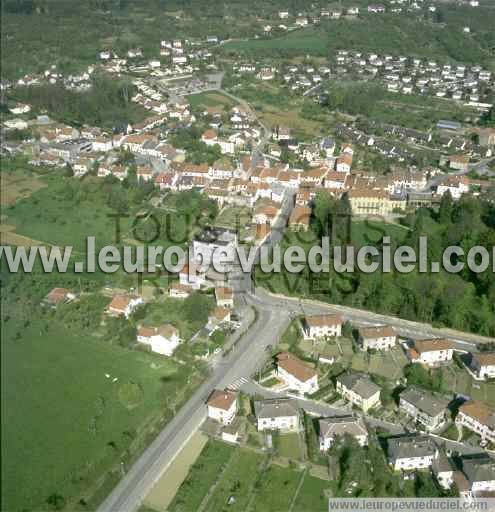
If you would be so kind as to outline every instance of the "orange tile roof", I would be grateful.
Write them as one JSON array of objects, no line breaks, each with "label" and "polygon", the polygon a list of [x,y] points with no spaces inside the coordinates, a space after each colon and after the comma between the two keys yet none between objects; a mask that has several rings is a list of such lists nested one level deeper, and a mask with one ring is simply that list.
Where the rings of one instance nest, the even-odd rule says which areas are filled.
[{"label": "orange tile roof", "polygon": [[237,398],[237,393],[229,390],[219,390],[215,389],[210,395],[207,401],[207,406],[218,408],[228,411]]},{"label": "orange tile roof", "polygon": [[328,314],[324,315],[315,315],[306,317],[306,323],[311,327],[332,326],[336,325],[340,325],[343,323],[343,319],[341,315],[335,315]]},{"label": "orange tile roof", "polygon": [[442,351],[446,350],[453,349],[453,344],[451,341],[444,339],[427,339],[425,340],[416,340],[414,343],[414,349],[420,354],[427,352],[436,351]]},{"label": "orange tile roof", "polygon": [[287,352],[283,352],[277,355],[277,366],[283,369],[292,375],[301,382],[305,382],[313,378],[317,375],[316,371],[298,358],[294,355]]}]

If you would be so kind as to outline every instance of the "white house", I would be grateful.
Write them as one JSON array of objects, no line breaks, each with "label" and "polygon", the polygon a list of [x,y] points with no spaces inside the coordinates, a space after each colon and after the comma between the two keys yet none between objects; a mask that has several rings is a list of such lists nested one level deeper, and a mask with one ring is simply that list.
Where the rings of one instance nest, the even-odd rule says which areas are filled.
[{"label": "white house", "polygon": [[295,402],[288,398],[275,398],[255,402],[254,407],[257,420],[257,427],[258,431],[272,430],[289,431],[298,431],[300,426],[300,420],[299,411]]},{"label": "white house", "polygon": [[137,335],[137,342],[150,346],[152,351],[167,356],[171,356],[180,343],[179,330],[171,324],[165,324],[158,327],[148,327],[142,326],[138,328]]},{"label": "white house", "polygon": [[411,434],[404,436],[388,439],[388,457],[389,463],[395,471],[407,471],[430,468],[433,464],[433,462],[436,457],[438,450],[435,444],[429,437],[424,435]]},{"label": "white house", "polygon": [[110,303],[107,308],[107,313],[111,316],[125,316],[125,318],[128,318],[136,308],[140,305],[144,303],[143,299],[141,297],[126,295],[115,295]]},{"label": "white house", "polygon": [[189,262],[191,263],[183,266],[179,273],[179,281],[180,285],[187,286],[195,290],[201,289],[199,288],[206,283],[206,278],[205,274],[200,267],[193,262]]},{"label": "white house", "polygon": [[389,350],[395,346],[397,338],[395,331],[392,326],[376,326],[372,327],[362,328],[359,331],[359,339],[363,350],[373,349],[374,350]]},{"label": "white house", "polygon": [[381,389],[365,374],[351,371],[336,378],[336,389],[343,397],[354,405],[360,408],[365,412],[380,404],[380,395]]},{"label": "white house", "polygon": [[481,380],[493,378],[495,377],[495,352],[484,352],[480,353],[472,353],[471,356],[470,367],[473,373],[476,380]]},{"label": "white house", "polygon": [[301,394],[307,393],[310,394],[315,392],[319,389],[318,380],[318,373],[311,367],[289,352],[283,352],[277,355],[277,376],[282,379],[289,389],[296,390]]},{"label": "white house", "polygon": [[361,418],[348,414],[350,415],[339,416],[322,419],[319,420],[319,441],[320,451],[325,452],[332,446],[337,438],[347,434],[356,439],[360,446],[366,446],[368,443],[368,433],[363,421]]},{"label": "white house", "polygon": [[315,315],[306,317],[303,323],[303,336],[307,339],[313,339],[317,338],[341,336],[343,319],[340,315],[333,315],[328,314],[324,315]]},{"label": "white house", "polygon": [[409,387],[400,394],[399,409],[405,412],[421,425],[428,431],[433,431],[444,425],[446,418],[446,413],[449,400],[420,389],[413,387]]},{"label": "white house", "polygon": [[455,421],[457,425],[463,426],[480,436],[483,441],[495,442],[495,410],[482,401],[473,400],[464,404],[460,407],[457,415]]},{"label": "white house", "polygon": [[443,339],[427,339],[425,340],[416,340],[413,347],[409,349],[408,354],[412,363],[421,363],[433,367],[452,360],[453,356],[453,344],[449,340]]},{"label": "white house", "polygon": [[234,419],[238,409],[237,393],[229,390],[221,390],[215,389],[210,395],[207,402],[208,417],[213,419],[225,425],[231,424]]}]

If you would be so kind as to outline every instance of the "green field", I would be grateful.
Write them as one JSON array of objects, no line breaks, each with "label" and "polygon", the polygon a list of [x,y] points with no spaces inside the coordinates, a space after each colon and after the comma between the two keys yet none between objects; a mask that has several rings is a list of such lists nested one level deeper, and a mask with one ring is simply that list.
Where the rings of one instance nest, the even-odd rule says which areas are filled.
[{"label": "green field", "polygon": [[177,396],[177,390],[185,390],[192,369],[150,354],[130,351],[80,333],[69,332],[52,320],[32,318],[28,327],[24,328],[12,318],[4,325],[2,336],[2,510],[43,509],[49,496],[56,493],[68,501],[77,496],[91,498],[96,480],[115,467],[119,460],[127,461],[130,453],[143,448],[143,442],[157,421],[171,415],[166,409],[167,397]]},{"label": "green field", "polygon": [[235,106],[235,102],[229,97],[219,92],[207,92],[203,93],[186,96],[191,106],[196,108],[200,106],[205,107],[218,107],[223,110],[228,110],[234,106]]},{"label": "green field", "polygon": [[267,39],[235,41],[230,42],[224,45],[224,50],[258,52],[269,50],[280,50],[287,51],[296,50],[299,52],[307,52],[318,55],[325,55],[327,48],[325,33],[311,28],[304,30],[297,30],[281,37]]}]

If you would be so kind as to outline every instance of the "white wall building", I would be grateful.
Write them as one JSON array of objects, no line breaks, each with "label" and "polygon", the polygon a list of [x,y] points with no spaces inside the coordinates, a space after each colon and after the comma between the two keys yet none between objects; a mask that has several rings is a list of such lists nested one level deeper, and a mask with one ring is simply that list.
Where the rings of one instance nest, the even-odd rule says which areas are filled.
[{"label": "white wall building", "polygon": [[234,419],[238,409],[237,393],[229,390],[217,390],[217,389],[212,392],[207,401],[208,417],[213,419],[225,425],[231,424]]},{"label": "white wall building", "polygon": [[300,422],[299,411],[293,400],[286,398],[269,399],[255,402],[255,413],[257,420],[257,427],[258,431],[272,430],[289,431],[298,431],[300,427]]},{"label": "white wall building", "polygon": [[287,385],[289,389],[298,391],[301,394],[309,393],[308,394],[314,393],[319,389],[318,380],[318,373],[311,367],[289,352],[283,352],[277,355],[277,376]]},{"label": "white wall building", "polygon": [[341,336],[343,320],[340,315],[315,315],[313,316],[307,316],[304,321],[303,326],[303,336],[307,339],[313,339],[317,338]]}]

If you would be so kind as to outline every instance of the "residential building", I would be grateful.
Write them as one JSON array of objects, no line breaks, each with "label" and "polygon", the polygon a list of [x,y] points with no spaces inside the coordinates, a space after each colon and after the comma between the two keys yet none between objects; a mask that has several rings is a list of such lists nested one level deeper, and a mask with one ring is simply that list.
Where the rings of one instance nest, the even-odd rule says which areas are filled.
[{"label": "residential building", "polygon": [[449,459],[443,451],[439,451],[437,455],[433,461],[432,471],[438,483],[442,489],[447,490],[451,488],[454,482],[454,465]]},{"label": "residential building", "polygon": [[368,445],[368,433],[365,425],[362,419],[356,416],[350,414],[348,415],[325,418],[319,420],[319,441],[320,451],[325,452],[332,446],[338,437],[348,435],[355,439],[362,446]]},{"label": "residential building", "polygon": [[481,380],[493,378],[495,377],[495,352],[482,352],[478,353],[472,353],[471,356],[470,367],[474,375],[477,380]]},{"label": "residential building", "polygon": [[231,424],[235,417],[238,409],[238,401],[236,392],[229,390],[221,390],[215,389],[210,395],[207,401],[207,405],[208,417],[213,419],[225,425]]},{"label": "residential building", "polygon": [[428,339],[424,340],[415,340],[413,347],[409,349],[408,354],[412,363],[419,363],[434,367],[442,364],[451,361],[453,357],[453,345],[451,341],[444,339]]},{"label": "residential building", "polygon": [[184,299],[188,297],[189,297],[193,290],[192,286],[187,285],[179,283],[174,283],[170,285],[169,290],[169,295],[171,298],[175,298]]},{"label": "residential building", "polygon": [[389,463],[395,471],[407,471],[430,468],[435,460],[438,450],[433,441],[427,435],[411,434],[403,436],[388,439],[388,457]]},{"label": "residential building", "polygon": [[74,299],[76,295],[65,288],[54,288],[47,294],[43,301],[46,304],[53,307],[57,307],[59,304],[67,302]]},{"label": "residential building", "polygon": [[359,329],[359,340],[364,351],[365,350],[371,349],[374,350],[388,350],[394,347],[396,343],[397,337],[395,330],[390,326],[376,326],[372,327],[368,327]]},{"label": "residential building", "polygon": [[231,309],[224,307],[215,307],[209,317],[209,321],[210,323],[218,325],[225,322],[230,322],[231,313]]},{"label": "residential building", "polygon": [[167,356],[171,356],[180,343],[179,330],[174,326],[170,324],[165,324],[158,327],[148,327],[142,326],[138,328],[137,335],[137,342],[150,346],[152,351]]},{"label": "residential building", "polygon": [[399,409],[405,412],[421,425],[428,431],[433,431],[445,424],[447,408],[449,400],[445,398],[428,392],[415,387],[410,387],[400,393]]},{"label": "residential building", "polygon": [[217,306],[225,308],[234,308],[234,296],[233,289],[229,287],[215,287],[215,293]]},{"label": "residential building", "polygon": [[388,191],[382,190],[377,190],[366,188],[354,188],[348,191],[348,197],[351,205],[352,211],[354,215],[389,215],[399,210],[403,210],[405,207],[405,200],[397,199],[391,197]]},{"label": "residential building", "polygon": [[459,489],[460,496],[466,498],[470,499],[484,496],[495,491],[495,462],[490,456],[484,453],[477,454],[463,455],[461,461],[462,475],[466,478],[455,478],[461,475],[455,474],[454,479]]},{"label": "residential building", "polygon": [[360,408],[365,412],[376,406],[380,405],[380,394],[381,390],[379,386],[374,383],[367,375],[357,372],[351,371],[336,378],[336,389],[343,397],[354,405]]},{"label": "residential building", "polygon": [[495,442],[495,410],[485,402],[475,400],[471,400],[461,405],[455,420],[455,423],[468,429],[480,436],[483,441]]},{"label": "residential building", "polygon": [[126,295],[115,295],[110,303],[107,308],[107,313],[111,316],[125,316],[125,318],[129,318],[129,317],[136,308],[144,302],[141,297]]},{"label": "residential building", "polygon": [[224,265],[232,263],[235,256],[235,248],[237,244],[237,235],[235,230],[214,227],[216,228],[207,228],[193,238],[192,250],[194,259],[200,258],[204,265],[209,265],[213,264],[218,266],[217,270]]},{"label": "residential building", "polygon": [[288,224],[291,229],[295,231],[307,231],[309,228],[312,209],[305,206],[296,206],[293,210],[289,218]]},{"label": "residential building", "polygon": [[289,431],[298,431],[300,426],[300,417],[299,410],[295,402],[289,398],[275,398],[255,402],[254,406],[257,423],[257,427],[258,431],[272,430]]},{"label": "residential building", "polygon": [[307,393],[310,394],[315,392],[319,389],[318,382],[318,375],[317,371],[294,355],[288,352],[283,352],[277,355],[277,376],[287,385],[289,389],[298,391],[301,394]]},{"label": "residential building", "polygon": [[343,320],[343,318],[339,315],[324,314],[326,315],[320,315],[306,316],[303,322],[303,336],[307,339],[313,339],[317,338],[341,336]]}]

